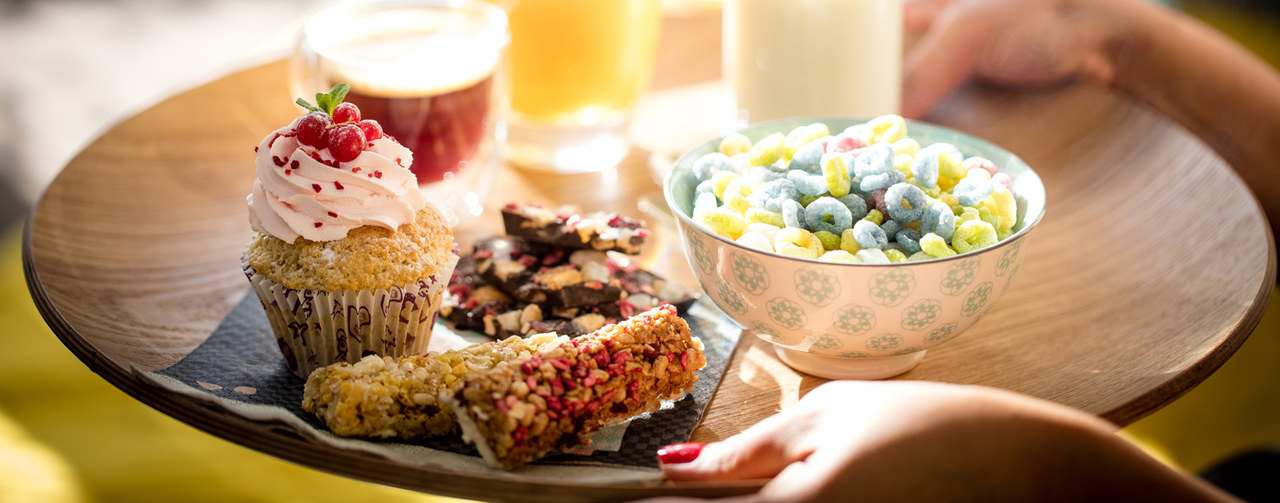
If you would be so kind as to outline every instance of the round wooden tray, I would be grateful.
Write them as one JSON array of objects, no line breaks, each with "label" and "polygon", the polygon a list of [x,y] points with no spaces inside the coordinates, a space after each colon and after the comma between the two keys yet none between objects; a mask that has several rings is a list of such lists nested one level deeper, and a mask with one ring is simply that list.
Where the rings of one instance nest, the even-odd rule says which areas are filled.
[{"label": "round wooden tray", "polygon": [[[1029,238],[1019,276],[993,311],[968,333],[928,353],[919,367],[899,378],[997,386],[1076,407],[1123,425],[1159,408],[1207,377],[1236,350],[1259,320],[1275,278],[1275,254],[1267,224],[1250,192],[1222,161],[1180,129],[1120,99],[1092,89],[1073,87],[1044,94],[1018,96],[971,89],[950,100],[933,120],[997,143],[1019,155],[1040,173],[1048,190],[1047,216]],[[285,64],[274,63],[237,73],[171,98],[112,127],[69,163],[40,201],[26,229],[23,266],[37,306],[61,341],[96,373],[140,401],[209,433],[290,461],[350,477],[440,494],[484,499],[599,500],[678,494],[704,497],[752,492],[762,481],[710,484],[570,484],[509,477],[460,474],[427,466],[408,466],[367,454],[314,443],[170,393],[131,372],[170,367],[206,339],[247,288],[237,260],[251,233],[243,200],[253,182],[252,151],[262,136],[296,115],[284,85]],[[744,333],[717,394],[691,440],[712,441],[732,435],[792,403],[823,380],[796,373],[777,361],[766,343]],[[601,174],[554,177],[504,166],[495,181],[490,208],[510,200],[579,204],[585,208],[637,214],[636,202],[658,190],[640,151],[618,168]],[[689,286],[694,284],[673,230],[657,226],[645,264]],[[496,216],[458,231],[461,242],[500,230]]]}]

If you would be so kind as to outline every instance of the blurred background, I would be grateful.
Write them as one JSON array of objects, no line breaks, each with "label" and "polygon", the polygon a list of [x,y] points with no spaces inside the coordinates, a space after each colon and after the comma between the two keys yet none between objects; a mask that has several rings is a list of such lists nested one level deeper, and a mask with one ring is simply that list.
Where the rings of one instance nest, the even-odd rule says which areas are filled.
[{"label": "blurred background", "polygon": [[[21,233],[28,211],[64,164],[99,134],[117,122],[169,96],[232,71],[283,57],[299,24],[318,2],[307,0],[0,0],[0,151],[0,502],[115,501],[341,501],[378,499],[382,501],[451,501],[346,479],[291,464],[208,435],[142,405],[96,376],[65,349],[43,322],[28,294],[21,267]],[[1280,444],[1280,334],[1280,317],[1272,307],[1254,334],[1221,370],[1175,403],[1127,428],[1125,432],[1161,457],[1190,471],[1200,471],[1249,448]],[[1215,26],[1280,67],[1280,2],[1269,0],[1171,0],[1167,2]],[[665,15],[719,15],[716,0],[663,2]]]}]

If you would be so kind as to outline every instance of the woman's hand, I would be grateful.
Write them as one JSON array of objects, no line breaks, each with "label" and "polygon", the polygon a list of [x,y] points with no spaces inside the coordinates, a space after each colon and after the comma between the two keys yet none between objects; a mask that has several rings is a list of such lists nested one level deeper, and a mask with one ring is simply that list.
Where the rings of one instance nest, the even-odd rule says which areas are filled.
[{"label": "woman's hand", "polygon": [[992,388],[923,382],[882,382],[834,381],[816,388],[795,405],[737,435],[709,445],[682,444],[659,451],[665,475],[676,481],[738,480],[772,478],[758,494],[740,499],[744,501],[808,502],[845,500],[874,501],[954,501],[1139,500],[1169,496],[1188,501],[1212,501],[1225,496],[1203,483],[1165,467],[1115,435],[1115,427],[1091,415],[1064,406]]},{"label": "woman's hand", "polygon": [[920,118],[965,81],[975,78],[995,85],[1029,87],[1049,86],[1082,77],[1107,85],[1114,79],[1116,72],[1108,50],[1119,33],[1123,33],[1126,20],[1105,4],[1091,0],[907,0],[904,5],[905,31],[920,38],[904,63],[903,115]]}]

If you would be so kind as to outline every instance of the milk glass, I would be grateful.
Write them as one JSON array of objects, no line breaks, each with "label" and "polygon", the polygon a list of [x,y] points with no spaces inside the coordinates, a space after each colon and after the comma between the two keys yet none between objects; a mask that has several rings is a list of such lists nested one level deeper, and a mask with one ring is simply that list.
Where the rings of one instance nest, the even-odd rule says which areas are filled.
[{"label": "milk glass", "polygon": [[818,115],[868,117],[899,112],[901,96],[902,48],[902,0],[724,0],[723,58],[724,73],[732,88],[739,125],[789,117]]}]

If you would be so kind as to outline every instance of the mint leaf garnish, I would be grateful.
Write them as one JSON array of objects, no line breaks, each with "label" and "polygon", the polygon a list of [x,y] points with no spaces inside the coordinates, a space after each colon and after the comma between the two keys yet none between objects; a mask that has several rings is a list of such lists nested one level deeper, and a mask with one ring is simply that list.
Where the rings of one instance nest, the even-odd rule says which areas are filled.
[{"label": "mint leaf garnish", "polygon": [[295,103],[308,110],[322,112],[331,115],[335,107],[343,101],[350,89],[349,85],[345,83],[336,84],[328,93],[316,93],[315,98],[317,104],[313,105],[302,98],[298,98]]},{"label": "mint leaf garnish", "polygon": [[302,98],[299,98],[294,102],[305,109],[312,111],[323,112],[324,110],[316,106],[311,104]]}]

